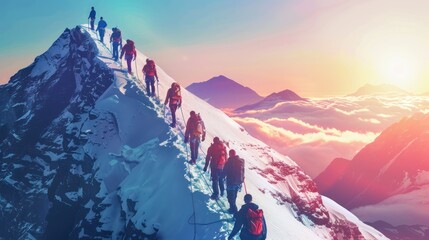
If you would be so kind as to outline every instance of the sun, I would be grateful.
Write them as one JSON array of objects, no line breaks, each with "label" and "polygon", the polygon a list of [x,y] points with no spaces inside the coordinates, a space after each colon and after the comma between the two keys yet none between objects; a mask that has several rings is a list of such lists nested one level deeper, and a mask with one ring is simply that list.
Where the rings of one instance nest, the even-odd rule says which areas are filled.
[{"label": "sun", "polygon": [[414,81],[416,76],[416,72],[415,65],[411,60],[405,57],[401,56],[394,56],[396,57],[391,57],[386,60],[384,65],[383,74],[384,79],[389,83],[395,85],[402,87],[411,87]]}]

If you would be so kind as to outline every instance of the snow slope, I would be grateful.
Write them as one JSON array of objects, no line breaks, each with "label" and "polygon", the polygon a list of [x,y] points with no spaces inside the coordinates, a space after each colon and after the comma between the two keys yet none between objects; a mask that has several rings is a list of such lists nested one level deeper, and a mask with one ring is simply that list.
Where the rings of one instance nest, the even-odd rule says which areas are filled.
[{"label": "snow slope", "polygon": [[[268,239],[386,239],[383,235],[358,221],[353,215],[332,202],[325,204],[311,179],[292,161],[251,136],[239,125],[220,111],[182,88],[184,103],[178,111],[178,128],[169,129],[170,113],[158,100],[148,98],[144,92],[144,84],[140,79],[127,76],[120,64],[112,61],[109,48],[97,41],[95,33],[82,26],[65,32],[56,43],[31,66],[18,72],[7,85],[0,89],[3,111],[11,114],[1,116],[0,136],[2,156],[6,160],[2,165],[0,188],[0,209],[2,216],[19,216],[14,218],[15,224],[8,225],[1,221],[0,237],[38,239],[47,234],[53,236],[63,229],[71,239],[189,239],[224,239],[232,229],[231,215],[225,213],[228,205],[225,197],[218,201],[208,200],[211,193],[209,176],[201,171],[205,150],[214,136],[218,136],[246,160],[246,190],[253,195],[256,203],[264,210],[268,225]],[[189,166],[186,162],[189,153],[183,142],[184,123],[192,109],[198,111],[205,121],[208,132],[206,141],[202,143],[198,166]],[[164,97],[168,88],[174,80],[158,67],[160,97]],[[47,101],[50,91],[58,83],[70,85],[62,90],[68,97],[60,101],[62,95],[54,95],[56,100]],[[138,51],[136,66],[140,70],[147,57]],[[44,106],[52,103],[59,110],[50,115]],[[62,71],[71,71],[68,78],[62,81]],[[243,191],[238,196],[238,205],[242,204]],[[28,209],[32,214],[22,215]],[[134,70],[140,78],[142,72]],[[63,218],[66,213],[73,217]],[[107,30],[106,39],[111,32]]]}]

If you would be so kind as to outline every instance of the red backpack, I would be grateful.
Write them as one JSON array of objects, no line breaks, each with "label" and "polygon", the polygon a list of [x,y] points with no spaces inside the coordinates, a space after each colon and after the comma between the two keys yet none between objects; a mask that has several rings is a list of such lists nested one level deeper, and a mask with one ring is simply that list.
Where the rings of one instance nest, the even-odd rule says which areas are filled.
[{"label": "red backpack", "polygon": [[217,161],[216,163],[216,167],[219,169],[223,169],[224,166],[226,162],[226,149],[223,143],[221,141],[219,144],[215,144],[214,147],[213,158]]},{"label": "red backpack", "polygon": [[171,88],[172,93],[170,101],[171,104],[178,104],[181,100],[181,89],[179,84],[175,84],[174,87]]},{"label": "red backpack", "polygon": [[127,40],[127,46],[125,50],[125,53],[128,55],[134,55],[135,53],[135,46],[133,41],[131,40]]},{"label": "red backpack", "polygon": [[145,66],[146,68],[145,70],[147,75],[150,76],[155,76],[156,74],[156,66],[154,61],[153,60],[149,60]]},{"label": "red backpack", "polygon": [[249,208],[247,212],[246,219],[247,217],[247,224],[249,233],[253,235],[261,235],[263,230],[263,212],[261,209],[253,210]]},{"label": "red backpack", "polygon": [[203,122],[201,117],[199,113],[198,113],[196,118],[193,122],[192,127],[192,134],[195,136],[199,136],[204,133],[204,122]]}]

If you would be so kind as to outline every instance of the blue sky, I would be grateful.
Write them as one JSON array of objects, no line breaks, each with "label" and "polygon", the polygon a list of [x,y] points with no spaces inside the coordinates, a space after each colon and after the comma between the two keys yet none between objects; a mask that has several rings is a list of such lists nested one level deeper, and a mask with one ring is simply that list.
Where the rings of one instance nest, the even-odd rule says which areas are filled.
[{"label": "blue sky", "polygon": [[15,0],[3,1],[0,11],[0,26],[3,31],[0,40],[0,83],[6,83],[12,74],[31,63],[35,57],[45,52],[64,30],[86,22],[91,5],[97,9],[97,22],[100,16],[104,16],[109,28],[118,26],[126,37],[134,40],[138,49],[156,61],[163,69],[185,87],[193,82],[205,81],[214,76],[225,75],[265,95],[286,89],[290,89],[303,96],[333,96],[349,94],[366,83],[393,83],[406,90],[418,93],[429,91],[429,69],[426,64],[429,60],[428,2],[423,0],[398,1],[382,0],[377,1],[329,0],[318,1],[304,0],[220,0],[212,1],[190,0],[160,0],[156,1],[136,0],[121,1],[101,0],[86,1],[80,0]]},{"label": "blue sky", "polygon": [[118,1],[111,1],[101,0],[97,1],[47,0],[38,1],[22,0],[15,0],[2,3],[0,18],[0,26],[3,32],[0,42],[0,65],[1,77],[4,78],[4,73],[11,73],[18,69],[4,67],[9,61],[29,64],[37,56],[47,49],[66,27],[72,27],[81,23],[85,23],[91,6],[94,6],[97,12],[97,22],[101,15],[107,22],[109,27],[118,26],[130,38],[135,39],[141,51],[150,54],[167,48],[203,44],[236,41],[251,37],[257,33],[268,33],[282,24],[281,19],[277,19],[272,13],[274,4],[283,5],[282,1],[271,1],[271,5],[264,1],[251,1],[241,0],[229,1],[225,0],[215,1],[200,1],[196,0],[182,1],[171,0],[159,1],[144,1],[140,0]]}]

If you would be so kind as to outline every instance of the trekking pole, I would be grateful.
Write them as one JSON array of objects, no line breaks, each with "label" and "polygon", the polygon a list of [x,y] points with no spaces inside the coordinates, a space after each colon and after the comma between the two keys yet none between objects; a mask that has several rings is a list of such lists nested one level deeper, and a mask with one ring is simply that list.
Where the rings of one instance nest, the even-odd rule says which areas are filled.
[{"label": "trekking pole", "polygon": [[[114,51],[113,46],[113,42],[109,40],[110,42],[110,47],[112,54],[113,57],[113,49]],[[110,38],[109,37],[109,39],[110,39]]]},{"label": "trekking pole", "polygon": [[245,193],[248,194],[246,185],[245,181],[243,182],[244,184]]},{"label": "trekking pole", "polygon": [[89,31],[90,28],[89,19],[89,18],[88,19],[88,27],[87,25]]},{"label": "trekking pole", "polygon": [[137,63],[134,59],[135,64],[135,68],[137,79],[140,81],[138,73],[137,64]]},{"label": "trekking pole", "polygon": [[182,117],[184,124],[185,122],[186,124],[185,119],[183,112],[181,104],[180,107]]},{"label": "trekking pole", "polygon": [[159,80],[157,77],[157,90],[158,100],[161,101],[159,93]]}]

